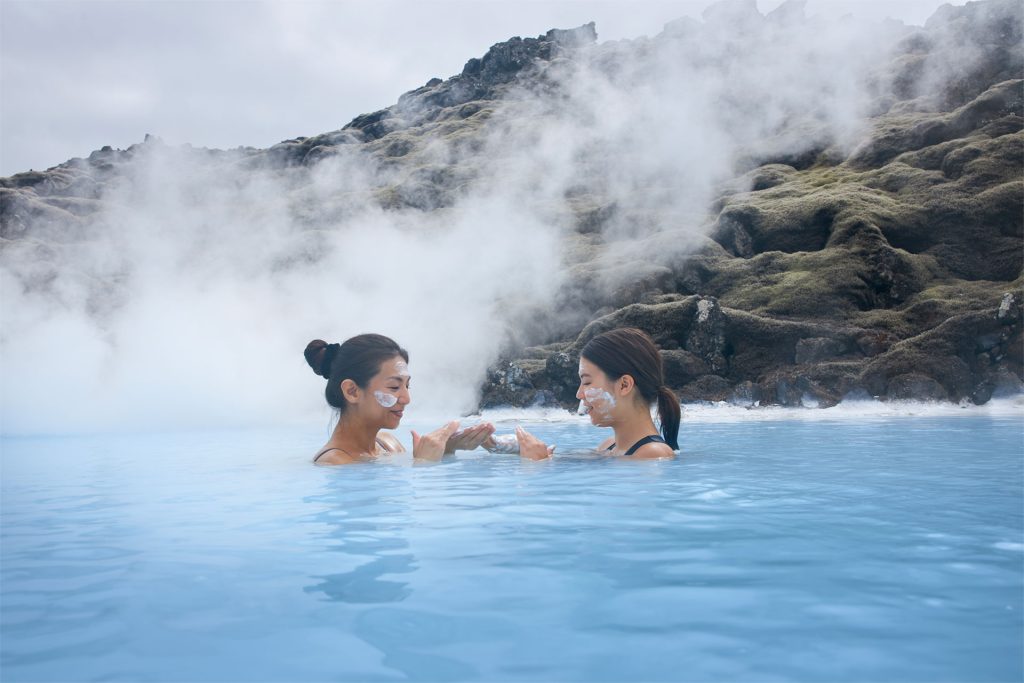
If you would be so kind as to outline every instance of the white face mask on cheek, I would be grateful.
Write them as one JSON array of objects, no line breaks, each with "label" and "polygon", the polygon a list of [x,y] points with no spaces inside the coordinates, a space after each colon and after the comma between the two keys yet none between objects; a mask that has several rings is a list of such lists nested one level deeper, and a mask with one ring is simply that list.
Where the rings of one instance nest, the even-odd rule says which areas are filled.
[{"label": "white face mask on cheek", "polygon": [[378,403],[385,408],[390,408],[396,405],[398,401],[398,398],[392,394],[380,391],[375,391],[374,396]]},{"label": "white face mask on cheek", "polygon": [[593,412],[602,417],[609,417],[616,404],[615,398],[607,390],[597,387],[591,387],[584,390],[584,395],[586,402],[592,406]]}]

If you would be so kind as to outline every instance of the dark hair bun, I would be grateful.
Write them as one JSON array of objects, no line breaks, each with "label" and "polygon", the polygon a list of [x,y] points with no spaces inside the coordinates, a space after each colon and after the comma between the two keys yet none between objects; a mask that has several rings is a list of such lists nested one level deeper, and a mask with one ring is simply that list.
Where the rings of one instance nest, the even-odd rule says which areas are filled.
[{"label": "dark hair bun", "polygon": [[314,373],[327,379],[330,379],[330,372],[332,363],[337,351],[338,344],[328,344],[324,341],[319,339],[315,339],[307,344],[304,353],[304,357]]}]

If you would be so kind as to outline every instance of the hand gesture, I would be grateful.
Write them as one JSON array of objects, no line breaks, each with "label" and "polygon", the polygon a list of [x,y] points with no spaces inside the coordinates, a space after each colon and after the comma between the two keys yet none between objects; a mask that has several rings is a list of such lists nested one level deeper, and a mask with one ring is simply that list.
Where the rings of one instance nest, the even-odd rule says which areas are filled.
[{"label": "hand gesture", "polygon": [[459,421],[453,421],[427,434],[421,436],[415,431],[411,432],[413,444],[413,457],[434,460],[440,460],[445,453],[445,446],[449,439],[458,429]]},{"label": "hand gesture", "polygon": [[515,431],[519,446],[519,452],[522,457],[534,460],[541,460],[550,457],[555,450],[555,446],[548,446],[521,427],[517,427]]},{"label": "hand gesture", "polygon": [[495,427],[489,423],[480,423],[480,424],[461,430],[454,432],[449,438],[445,447],[445,454],[450,454],[458,450],[474,450],[488,440],[495,431]]}]

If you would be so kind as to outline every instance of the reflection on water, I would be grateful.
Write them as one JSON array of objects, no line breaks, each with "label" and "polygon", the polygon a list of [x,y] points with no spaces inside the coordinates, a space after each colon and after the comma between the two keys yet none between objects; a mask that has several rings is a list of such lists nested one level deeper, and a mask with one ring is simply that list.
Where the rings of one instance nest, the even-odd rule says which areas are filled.
[{"label": "reflection on water", "polygon": [[[591,426],[536,424],[530,430],[561,448],[551,462],[523,462],[516,457],[472,452],[430,467],[311,467],[301,436],[240,433],[138,440],[3,441],[0,478],[0,664],[4,680],[304,681],[593,680],[1020,680],[1024,674],[1023,458],[1021,422],[963,418],[864,423],[762,423],[684,424],[682,455],[668,462],[625,462],[585,453],[600,437]],[[143,441],[152,458],[136,457]]]},{"label": "reflection on water", "polygon": [[393,578],[416,570],[416,562],[403,535],[404,520],[408,520],[407,507],[390,491],[388,497],[365,494],[357,501],[352,500],[343,486],[336,486],[325,492],[304,498],[304,502],[321,509],[307,520],[320,526],[311,535],[331,551],[347,556],[341,564],[347,566],[353,562],[357,565],[348,570],[312,576],[317,582],[303,588],[308,593],[322,593],[328,600],[364,604],[394,602],[404,600],[411,592],[408,583]]},{"label": "reflection on water", "polygon": [[402,576],[411,575],[419,568],[406,533],[415,523],[414,502],[418,495],[412,484],[399,475],[381,480],[371,476],[367,483],[380,487],[376,492],[358,488],[366,472],[339,469],[332,472],[323,492],[305,498],[303,502],[319,510],[305,519],[314,528],[309,537],[330,552],[322,555],[326,567],[344,567],[343,571],[311,575],[315,582],[304,587],[304,593],[319,595],[331,602],[343,603],[355,610],[351,633],[381,653],[383,667],[413,680],[452,681],[479,678],[480,671],[455,657],[449,657],[430,651],[434,647],[482,637],[488,629],[465,619],[442,615],[423,610],[371,606],[404,601],[413,594],[413,586]]}]

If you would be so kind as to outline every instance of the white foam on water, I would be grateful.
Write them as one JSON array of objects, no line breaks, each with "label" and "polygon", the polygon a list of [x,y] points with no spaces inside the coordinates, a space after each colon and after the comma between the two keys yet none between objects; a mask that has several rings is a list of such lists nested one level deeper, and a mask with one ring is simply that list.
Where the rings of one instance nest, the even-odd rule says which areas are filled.
[{"label": "white foam on water", "polygon": [[[1024,420],[1024,393],[1013,397],[994,399],[981,406],[967,403],[958,404],[943,402],[850,400],[829,408],[795,408],[776,406],[743,406],[726,402],[683,405],[683,422],[724,423],[754,421],[851,421],[900,418],[959,417],[986,417]],[[481,415],[481,419],[492,422],[506,422],[573,423],[587,421],[585,417],[568,410],[557,408],[507,408],[486,409]]]},{"label": "white foam on water", "polygon": [[701,493],[694,496],[695,499],[709,501],[714,500],[718,500],[731,497],[731,495],[722,489],[713,489]]},{"label": "white foam on water", "polygon": [[570,423],[589,424],[589,419],[584,415],[579,415],[565,409],[552,407],[542,408],[526,408],[501,407],[483,410],[480,414],[480,419],[495,424],[500,424],[524,422],[539,423]]},{"label": "white foam on water", "polygon": [[993,545],[994,548],[1001,550],[1013,551],[1018,552],[1024,552],[1024,543],[1014,542],[998,542]]},{"label": "white foam on water", "polygon": [[683,407],[684,419],[688,421],[711,422],[793,420],[821,421],[836,420],[881,419],[907,417],[949,417],[986,415],[994,417],[1024,417],[1024,395],[1009,398],[993,400],[982,406],[966,403],[957,404],[944,402],[851,400],[826,408],[791,408],[776,406],[745,407],[723,402],[711,404],[688,404]]}]

